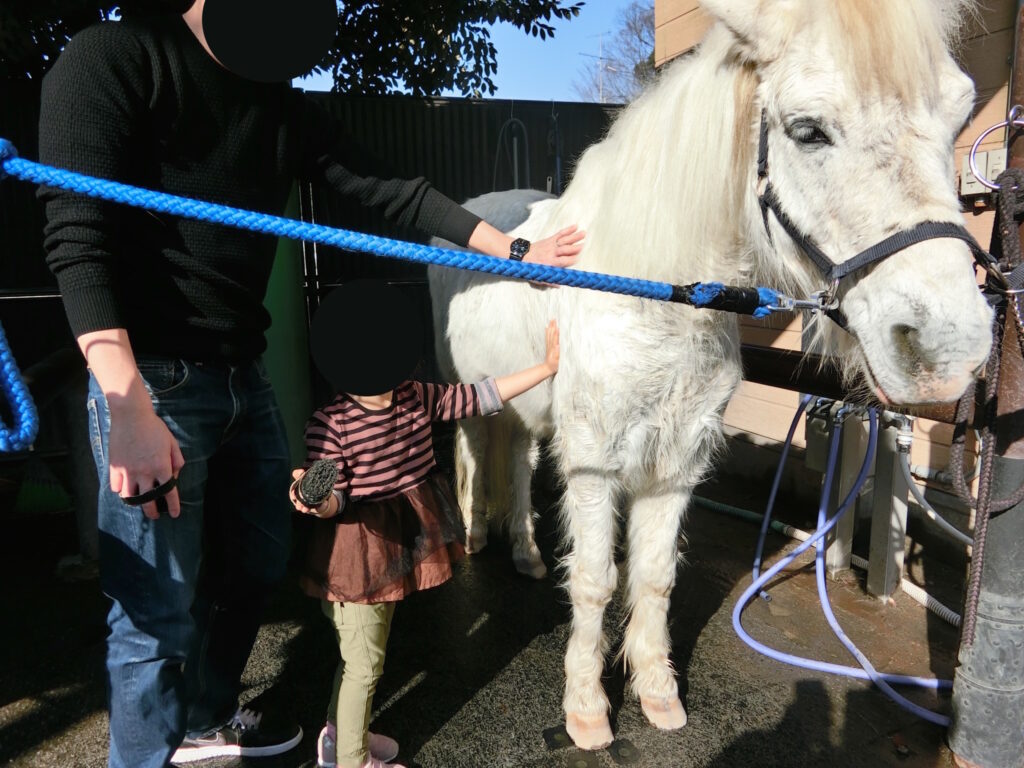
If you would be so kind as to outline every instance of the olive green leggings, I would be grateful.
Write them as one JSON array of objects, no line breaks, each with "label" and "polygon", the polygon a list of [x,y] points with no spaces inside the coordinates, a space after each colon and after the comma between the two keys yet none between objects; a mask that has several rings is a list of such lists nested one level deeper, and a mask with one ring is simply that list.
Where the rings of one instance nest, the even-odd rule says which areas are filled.
[{"label": "olive green leggings", "polygon": [[334,626],[341,657],[334,679],[327,719],[337,725],[337,764],[339,768],[361,768],[368,759],[368,731],[375,689],[383,670],[387,642],[395,606],[394,602],[371,604],[341,603],[322,600],[322,610]]}]

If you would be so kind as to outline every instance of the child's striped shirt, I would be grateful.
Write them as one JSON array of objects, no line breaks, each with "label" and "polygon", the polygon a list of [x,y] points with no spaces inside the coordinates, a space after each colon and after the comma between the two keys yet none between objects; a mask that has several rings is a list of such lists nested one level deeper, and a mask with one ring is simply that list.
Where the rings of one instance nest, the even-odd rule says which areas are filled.
[{"label": "child's striped shirt", "polygon": [[306,427],[307,467],[319,458],[333,459],[338,465],[339,472],[335,490],[353,498],[382,498],[397,494],[422,482],[435,467],[431,429],[431,421],[445,421],[499,412],[503,407],[493,377],[478,383],[446,385],[412,381],[404,382],[394,389],[391,407],[379,410],[367,409],[345,394],[340,394],[327,406],[313,413]]}]

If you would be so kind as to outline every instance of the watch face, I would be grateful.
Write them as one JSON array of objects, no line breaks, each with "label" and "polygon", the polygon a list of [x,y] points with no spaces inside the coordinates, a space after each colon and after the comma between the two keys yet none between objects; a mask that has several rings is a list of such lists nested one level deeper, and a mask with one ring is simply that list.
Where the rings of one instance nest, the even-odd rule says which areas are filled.
[{"label": "watch face", "polygon": [[530,242],[522,238],[517,238],[510,244],[510,258],[521,261],[528,252],[530,248]]}]

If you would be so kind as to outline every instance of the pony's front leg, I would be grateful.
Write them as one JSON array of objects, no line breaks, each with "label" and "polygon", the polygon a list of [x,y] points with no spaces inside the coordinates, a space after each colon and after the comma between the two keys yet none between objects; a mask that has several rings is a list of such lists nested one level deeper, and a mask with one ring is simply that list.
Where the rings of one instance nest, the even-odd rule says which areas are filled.
[{"label": "pony's front leg", "polygon": [[639,698],[643,712],[651,723],[661,729],[678,729],[686,724],[687,716],[678,695],[678,685],[670,657],[671,644],[668,628],[668,614],[670,597],[675,581],[677,563],[679,522],[690,498],[690,492],[672,490],[654,494],[637,496],[632,504],[628,519],[627,597],[630,615],[623,641],[623,652],[627,668],[630,672],[633,690]]},{"label": "pony's front leg", "polygon": [[572,604],[573,620],[565,659],[566,687],[563,703],[567,732],[578,748],[590,750],[603,748],[613,741],[608,715],[609,702],[601,682],[607,648],[603,627],[603,614],[615,590],[617,574],[614,558],[616,519],[613,507],[613,481],[598,468],[588,467],[568,472],[564,508],[572,544],[571,554],[567,557],[568,589]]}]

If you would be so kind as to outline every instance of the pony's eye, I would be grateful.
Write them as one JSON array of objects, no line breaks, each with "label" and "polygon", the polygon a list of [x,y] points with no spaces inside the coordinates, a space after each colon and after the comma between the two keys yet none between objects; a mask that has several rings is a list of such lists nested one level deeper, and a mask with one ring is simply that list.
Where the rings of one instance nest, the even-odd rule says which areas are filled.
[{"label": "pony's eye", "polygon": [[828,145],[832,145],[833,141],[820,122],[812,119],[797,119],[786,125],[786,134],[792,141],[810,148]]}]

